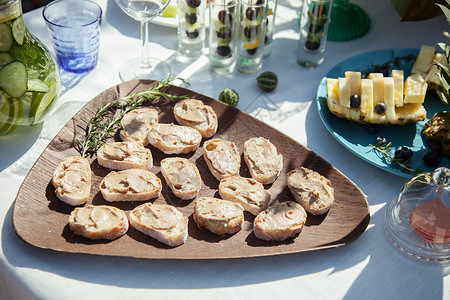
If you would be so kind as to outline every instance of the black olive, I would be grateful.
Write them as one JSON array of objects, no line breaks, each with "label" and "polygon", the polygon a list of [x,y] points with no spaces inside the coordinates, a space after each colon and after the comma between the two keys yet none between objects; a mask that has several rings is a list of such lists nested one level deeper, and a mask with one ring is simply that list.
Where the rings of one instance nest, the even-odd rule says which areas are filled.
[{"label": "black olive", "polygon": [[326,10],[326,8],[324,4],[320,3],[314,5],[311,11],[313,16],[318,17],[319,17],[325,14]]},{"label": "black olive", "polygon": [[195,24],[197,21],[197,14],[195,13],[185,13],[185,18],[187,23],[190,24]]},{"label": "black olive", "polygon": [[218,14],[218,20],[223,24],[231,24],[232,22],[232,15],[228,12],[225,10],[221,10]]},{"label": "black olive", "polygon": [[400,161],[403,162],[407,161],[412,158],[413,154],[412,150],[407,146],[405,146],[404,145],[396,148],[394,157]]},{"label": "black olive", "polygon": [[351,95],[350,100],[350,106],[354,108],[360,106],[361,102],[360,96],[357,94],[353,94],[355,95]]},{"label": "black olive", "polygon": [[253,48],[255,49],[247,49],[247,53],[250,55],[254,55],[257,51],[258,48]]},{"label": "black olive", "polygon": [[235,3],[237,2],[233,1],[229,1],[227,4],[227,6],[230,6],[228,10],[230,13],[233,13],[235,9]]},{"label": "black olive", "polygon": [[310,24],[308,31],[311,33],[317,33],[321,31],[323,26],[318,24]]},{"label": "black olive", "polygon": [[199,6],[200,6],[201,2],[201,0],[186,0],[187,5],[190,7],[195,8]]},{"label": "black olive", "polygon": [[310,50],[316,50],[320,47],[320,43],[319,42],[315,42],[307,41],[305,43],[305,47]]},{"label": "black olive", "polygon": [[424,155],[423,160],[426,165],[431,167],[435,167],[439,166],[442,160],[442,156],[440,153],[433,151],[429,151]]},{"label": "black olive", "polygon": [[231,53],[231,48],[228,46],[218,46],[216,50],[217,54],[223,57],[226,57],[230,55]]},{"label": "black olive", "polygon": [[386,138],[382,136],[378,136],[376,139],[376,144],[382,145],[386,145],[387,143],[387,142]]},{"label": "black olive", "polygon": [[258,10],[254,9],[255,8],[248,7],[245,14],[248,20],[255,20],[257,18],[258,14]]},{"label": "black olive", "polygon": [[252,39],[257,36],[259,29],[258,27],[250,27],[246,26],[245,28],[244,26],[244,36],[248,39]]},{"label": "black olive", "polygon": [[375,107],[375,111],[377,114],[381,114],[385,113],[386,109],[386,107],[385,103],[381,102],[380,102],[378,103],[377,103]]},{"label": "black olive", "polygon": [[186,32],[188,38],[193,39],[197,38],[199,36],[199,32],[196,28],[195,30],[191,32],[187,31]]}]

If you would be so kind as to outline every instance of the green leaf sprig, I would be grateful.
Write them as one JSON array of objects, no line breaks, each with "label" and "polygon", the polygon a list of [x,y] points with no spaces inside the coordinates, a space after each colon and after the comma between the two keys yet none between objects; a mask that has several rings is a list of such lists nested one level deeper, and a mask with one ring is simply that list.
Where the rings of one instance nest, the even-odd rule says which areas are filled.
[{"label": "green leaf sprig", "polygon": [[152,87],[148,90],[137,92],[101,105],[97,110],[94,116],[89,121],[81,119],[86,125],[85,132],[85,136],[83,140],[77,139],[77,151],[84,157],[89,154],[92,155],[106,142],[106,140],[114,135],[116,128],[126,113],[127,113],[145,104],[153,105],[157,103],[162,99],[168,99],[173,102],[180,99],[184,99],[188,98],[187,96],[171,94],[164,92],[164,88],[168,87],[170,83],[176,79],[182,80],[184,84],[189,84],[184,79],[169,77],[167,80],[159,81],[157,85]]},{"label": "green leaf sprig", "polygon": [[381,64],[375,64],[371,63],[371,67],[368,69],[361,72],[363,77],[367,77],[370,73],[383,73],[387,76],[389,76],[389,70],[394,68],[395,67],[399,68],[402,66],[402,62],[410,62],[414,61],[417,55],[418,54],[409,54],[402,56],[395,56],[393,51],[392,54],[391,59]]},{"label": "green leaf sprig", "polygon": [[406,161],[404,161],[397,159],[391,155],[391,149],[392,151],[391,142],[387,144],[386,144],[379,142],[375,145],[370,144],[368,145],[372,147],[372,150],[377,152],[377,153],[381,155],[381,159],[387,164],[395,163],[398,166],[407,173],[409,174],[416,175],[421,173],[424,171],[420,168],[416,169],[412,168],[411,164],[409,163],[410,159]]}]

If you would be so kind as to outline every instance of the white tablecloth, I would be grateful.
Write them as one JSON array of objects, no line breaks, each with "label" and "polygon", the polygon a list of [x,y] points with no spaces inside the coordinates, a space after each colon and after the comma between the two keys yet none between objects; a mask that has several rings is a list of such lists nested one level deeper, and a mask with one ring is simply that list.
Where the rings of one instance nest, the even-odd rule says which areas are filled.
[{"label": "white tablecloth", "polygon": [[[120,83],[118,72],[121,65],[129,59],[140,55],[139,24],[123,13],[112,0],[97,0],[104,10],[99,59],[97,68],[83,77],[63,73],[65,88],[53,113],[43,124],[23,138],[0,137],[0,218],[1,222],[0,277],[0,299],[262,299],[450,299],[450,284],[449,267],[421,261],[408,257],[393,247],[385,237],[383,227],[386,204],[397,195],[406,180],[372,166],[349,152],[330,135],[319,118],[314,99],[319,81],[332,67],[347,58],[369,51],[388,48],[418,48],[424,44],[433,45],[444,40],[442,33],[448,26],[444,16],[418,22],[402,22],[389,0],[372,1],[362,0],[354,1],[367,11],[371,18],[372,26],[368,34],[357,40],[345,42],[328,42],[324,64],[316,69],[309,70],[299,67],[295,58],[298,36],[297,12],[301,1],[280,1],[273,52],[264,62],[263,70],[273,71],[279,75],[279,85],[273,93],[263,95],[255,84],[255,75],[234,74],[221,77],[210,72],[206,55],[192,62],[176,61],[177,40],[176,29],[152,24],[150,28],[151,54],[170,62],[175,75],[188,79],[192,90],[216,98],[221,90],[227,87],[236,89],[240,96],[239,108],[252,114],[300,142],[334,165],[362,189],[370,205],[371,221],[365,233],[351,244],[333,249],[261,258],[202,261],[158,260],[95,256],[63,253],[34,247],[21,240],[12,228],[12,213],[15,196],[26,174],[45,147],[73,115],[87,102],[107,88]],[[38,38],[52,49],[40,9],[25,14],[26,25]],[[277,110],[265,109],[265,103],[274,103]]]}]

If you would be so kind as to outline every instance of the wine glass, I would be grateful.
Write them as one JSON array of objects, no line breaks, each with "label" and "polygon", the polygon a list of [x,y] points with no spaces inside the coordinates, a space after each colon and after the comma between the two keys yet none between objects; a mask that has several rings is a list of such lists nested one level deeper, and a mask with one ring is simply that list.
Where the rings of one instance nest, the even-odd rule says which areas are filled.
[{"label": "wine glass", "polygon": [[125,63],[120,70],[119,74],[122,81],[127,81],[135,79],[154,79],[159,80],[166,79],[170,74],[170,67],[166,62],[149,56],[149,21],[160,14],[169,4],[171,0],[115,0],[118,6],[127,14],[134,19],[140,22],[142,45],[142,57],[133,59]]}]

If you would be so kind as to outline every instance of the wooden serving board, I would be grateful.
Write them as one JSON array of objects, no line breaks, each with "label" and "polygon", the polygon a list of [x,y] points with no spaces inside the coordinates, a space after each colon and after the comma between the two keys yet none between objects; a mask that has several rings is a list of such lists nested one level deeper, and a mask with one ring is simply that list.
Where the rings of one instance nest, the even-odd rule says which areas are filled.
[{"label": "wooden serving board", "polygon": [[[208,97],[180,87],[169,86],[166,91],[174,94],[185,95],[202,100],[216,111],[219,121],[218,131],[214,137],[234,141],[242,154],[244,142],[251,137],[261,136],[269,139],[283,156],[284,166],[278,179],[271,185],[265,186],[270,190],[272,197],[281,202],[294,199],[287,185],[287,172],[297,167],[302,166],[315,170],[329,179],[335,190],[335,201],[329,212],[321,217],[308,214],[305,226],[297,238],[283,242],[270,242],[258,240],[253,233],[252,226],[254,216],[246,212],[242,230],[234,235],[218,236],[204,229],[198,229],[192,217],[193,201],[184,201],[176,198],[166,184],[160,170],[160,161],[167,156],[157,149],[149,145],[154,158],[154,166],[152,170],[163,182],[162,194],[159,198],[150,200],[155,203],[165,203],[173,205],[189,218],[188,238],[184,245],[172,248],[147,236],[131,227],[125,235],[113,241],[100,240],[94,241],[73,234],[68,225],[68,218],[74,207],[64,203],[56,198],[51,179],[54,170],[64,158],[80,154],[75,150],[76,139],[84,138],[84,124],[82,119],[89,120],[101,104],[126,95],[147,89],[155,81],[132,81],[120,84],[105,91],[93,99],[72,118],[50,143],[38,159],[23,182],[16,197],[13,213],[13,225],[16,232],[24,241],[37,247],[75,253],[157,259],[209,259],[265,256],[308,251],[343,246],[357,239],[365,231],[370,219],[367,201],[359,188],[339,171],[323,159],[291,138],[264,123],[241,111]],[[144,202],[126,202],[110,203],[104,200],[99,190],[99,182],[111,171],[98,165],[95,157],[89,158],[93,175],[91,193],[87,204],[100,205],[114,205],[127,213]],[[201,146],[197,151],[183,156],[196,164],[200,172],[204,184],[199,196],[214,196],[220,198],[218,191],[218,181],[211,175],[203,158],[203,150]],[[163,101],[155,106],[160,111],[159,118],[160,123],[176,122],[173,116],[173,102]],[[240,176],[251,177],[242,158]],[[113,138],[119,142],[118,134]]]}]

